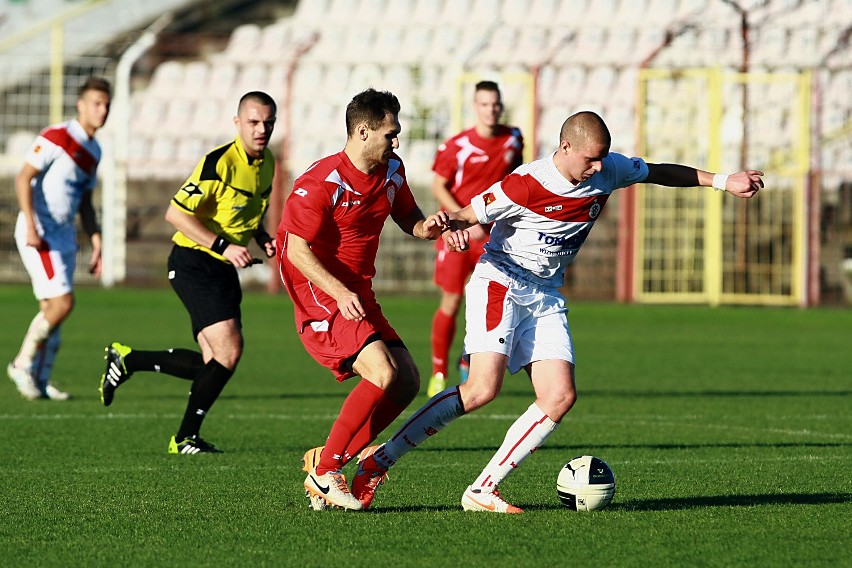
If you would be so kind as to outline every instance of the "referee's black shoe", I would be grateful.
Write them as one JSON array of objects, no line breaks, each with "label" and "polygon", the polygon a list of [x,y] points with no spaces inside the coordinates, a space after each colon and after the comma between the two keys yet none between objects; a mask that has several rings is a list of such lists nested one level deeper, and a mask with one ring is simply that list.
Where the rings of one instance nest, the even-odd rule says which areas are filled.
[{"label": "referee's black shoe", "polygon": [[112,342],[105,350],[106,369],[101,378],[99,392],[100,390],[102,405],[109,406],[113,401],[115,389],[130,378],[131,374],[126,369],[124,358],[133,350],[128,346],[123,345],[117,342]]},{"label": "referee's black shoe", "polygon": [[171,437],[168,449],[168,453],[173,454],[188,454],[211,453],[224,453],[213,445],[203,440],[198,435],[187,437],[178,443],[175,436]]}]

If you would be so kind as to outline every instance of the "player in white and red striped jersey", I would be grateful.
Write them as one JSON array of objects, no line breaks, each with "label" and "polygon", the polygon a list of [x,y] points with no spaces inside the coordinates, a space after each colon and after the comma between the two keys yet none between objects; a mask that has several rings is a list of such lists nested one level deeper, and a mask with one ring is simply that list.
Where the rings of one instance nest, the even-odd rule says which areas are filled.
[{"label": "player in white and red striped jersey", "polygon": [[[499,86],[494,81],[480,81],[475,85],[473,103],[475,124],[439,146],[432,168],[435,174],[432,188],[433,194],[444,211],[456,211],[468,205],[473,197],[502,179],[522,163],[523,139],[520,130],[516,127],[500,124],[503,108]],[[427,390],[430,397],[447,387],[449,349],[456,334],[456,318],[461,305],[465,285],[483,251],[487,236],[485,232],[481,238],[471,239],[469,250],[455,254],[449,252],[443,240],[436,242],[437,253],[434,270],[434,281],[441,291],[440,303],[433,316],[431,333],[432,371]],[[467,363],[463,358],[459,365],[461,383],[466,379]]]},{"label": "player in white and red striped jersey", "polygon": [[677,187],[710,186],[746,199],[754,196],[763,185],[761,171],[749,170],[730,175],[716,174],[677,164],[655,164],[609,152],[611,137],[602,119],[595,113],[583,112],[570,116],[561,127],[559,148],[551,155],[518,168],[514,173],[474,198],[469,206],[457,212],[438,214],[448,229],[443,236],[450,249],[467,249],[470,237],[467,227],[493,222],[490,239],[466,289],[466,327],[465,350],[472,356],[468,381],[436,394],[384,444],[358,466],[365,475],[381,476],[402,456],[460,416],[480,408],[498,396],[506,369],[512,373],[526,369],[536,393],[535,402],[510,426],[503,443],[477,479],[465,491],[461,500],[464,510],[509,513],[524,512],[501,497],[497,486],[546,440],[575,402],[574,355],[565,301],[557,288],[562,285],[565,268],[573,261],[612,191],[641,182]]},{"label": "player in white and red striped jersey", "polygon": [[93,134],[106,123],[111,97],[111,86],[104,78],[92,77],[87,80],[79,91],[76,119],[48,127],[40,133],[26,156],[26,162],[14,180],[20,210],[15,229],[16,244],[32,282],[34,293],[41,307],[29,326],[17,357],[7,366],[7,372],[25,399],[48,398],[54,400],[66,400],[70,396],[56,387],[48,380],[60,343],[60,326],[74,308],[73,277],[76,263],[77,239],[74,217],[79,213],[84,231],[89,235],[92,247],[89,269],[92,274],[101,275],[101,237],[92,200],[101,149]]}]

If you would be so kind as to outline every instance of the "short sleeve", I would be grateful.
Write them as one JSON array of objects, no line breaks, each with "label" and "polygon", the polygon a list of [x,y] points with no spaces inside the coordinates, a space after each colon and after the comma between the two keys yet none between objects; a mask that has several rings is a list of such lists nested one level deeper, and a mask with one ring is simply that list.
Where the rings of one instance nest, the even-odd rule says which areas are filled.
[{"label": "short sleeve", "polygon": [[314,241],[331,214],[331,199],[323,183],[310,176],[303,176],[297,180],[292,191],[285,204],[281,224],[287,232],[294,234],[309,242]]},{"label": "short sleeve", "polygon": [[524,181],[523,175],[511,174],[501,182],[495,183],[485,191],[472,199],[471,204],[479,222],[484,224],[515,216],[522,212],[528,199],[529,190]]},{"label": "short sleeve", "polygon": [[211,182],[200,182],[200,176],[204,161],[203,159],[196,167],[194,171],[174,196],[172,201],[177,205],[186,211],[191,213],[196,211],[205,202],[213,188]]}]

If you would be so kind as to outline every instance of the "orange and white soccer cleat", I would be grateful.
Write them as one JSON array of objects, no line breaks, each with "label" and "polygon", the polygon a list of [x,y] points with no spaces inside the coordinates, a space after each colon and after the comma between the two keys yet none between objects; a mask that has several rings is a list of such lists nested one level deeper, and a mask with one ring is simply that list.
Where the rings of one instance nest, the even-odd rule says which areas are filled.
[{"label": "orange and white soccer cleat", "polygon": [[358,468],[352,483],[352,493],[361,503],[365,510],[369,508],[375,496],[375,493],[379,486],[383,484],[387,478],[387,469],[380,467],[372,456],[381,446],[369,446],[360,453],[358,459]]},{"label": "orange and white soccer cleat", "polygon": [[469,486],[462,496],[461,503],[464,511],[489,512],[497,513],[516,514],[525,512],[520,508],[510,504],[501,497],[496,487],[491,489],[474,488]]},{"label": "orange and white soccer cleat", "polygon": [[330,471],[322,475],[317,475],[316,469],[312,468],[305,480],[304,485],[306,492],[306,496],[310,499],[312,508],[317,509],[316,502],[325,501],[326,505],[349,510],[359,510],[363,508],[361,502],[353,496],[348,487],[345,477],[341,471]]}]

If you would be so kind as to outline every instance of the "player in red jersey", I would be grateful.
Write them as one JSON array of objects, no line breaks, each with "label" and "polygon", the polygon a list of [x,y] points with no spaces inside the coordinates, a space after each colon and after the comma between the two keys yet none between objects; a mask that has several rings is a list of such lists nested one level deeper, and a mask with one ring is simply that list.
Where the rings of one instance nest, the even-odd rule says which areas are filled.
[{"label": "player in red jersey", "polygon": [[[318,362],[332,371],[339,382],[358,375],[363,379],[352,389],[331,429],[324,447],[310,449],[305,456],[305,489],[315,510],[329,505],[355,510],[362,509],[362,502],[348,490],[341,468],[362,450],[407,407],[419,391],[419,373],[409,351],[381,311],[372,288],[379,237],[388,215],[405,232],[420,239],[435,240],[441,235],[436,216],[424,218],[406,181],[404,165],[394,151],[398,146],[400,101],[392,94],[369,89],[356,95],[346,108],[347,141],[343,151],[319,160],[297,179],[286,202],[277,234],[280,274],[295,307],[296,327],[305,349]],[[383,475],[370,480],[374,486],[382,482]]]},{"label": "player in red jersey", "polygon": [[[432,191],[441,208],[446,211],[456,211],[468,205],[471,198],[512,172],[522,162],[523,138],[518,128],[500,124],[503,108],[499,87],[494,81],[480,81],[475,87],[473,103],[475,125],[450,138],[438,148],[432,169],[435,173]],[[456,332],[456,320],[463,296],[464,286],[482,253],[488,235],[484,233],[471,241],[469,250],[450,255],[442,239],[437,242],[434,281],[441,290],[440,304],[433,317],[431,337],[432,355],[432,374],[427,389],[428,396],[432,396],[446,387],[449,351]],[[462,383],[466,378],[467,361],[461,360],[459,366]]]}]

